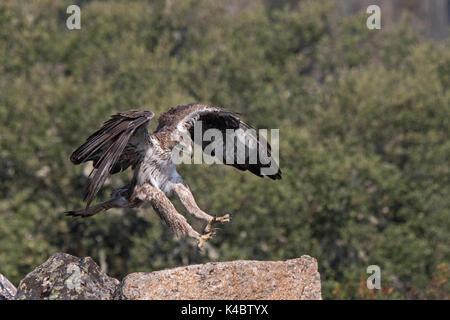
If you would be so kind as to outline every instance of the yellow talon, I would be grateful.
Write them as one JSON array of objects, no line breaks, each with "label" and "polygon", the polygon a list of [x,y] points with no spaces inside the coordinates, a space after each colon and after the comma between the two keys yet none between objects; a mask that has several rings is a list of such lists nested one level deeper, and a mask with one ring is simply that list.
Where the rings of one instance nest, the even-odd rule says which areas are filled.
[{"label": "yellow talon", "polygon": [[218,217],[214,216],[212,220],[208,222],[208,223],[204,230],[205,232],[209,232],[212,228],[212,226],[216,223],[222,223],[231,222],[231,214],[225,214],[224,216]]},{"label": "yellow talon", "polygon": [[230,214],[227,214],[221,217],[215,218],[215,222],[219,222],[223,223],[232,221],[231,220],[231,218]]},{"label": "yellow talon", "polygon": [[202,235],[199,240],[198,247],[200,250],[203,247],[204,243],[210,239],[215,235],[215,230],[208,232]]}]

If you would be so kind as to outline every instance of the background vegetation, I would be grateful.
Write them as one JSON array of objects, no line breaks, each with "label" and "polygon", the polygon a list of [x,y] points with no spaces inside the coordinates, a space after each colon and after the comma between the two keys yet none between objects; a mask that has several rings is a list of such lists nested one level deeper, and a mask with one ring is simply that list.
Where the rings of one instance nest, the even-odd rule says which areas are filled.
[{"label": "background vegetation", "polygon": [[[223,1],[202,0],[174,1],[81,1],[81,30],[69,31],[65,25],[68,1],[7,1],[0,3],[0,271],[17,285],[22,277],[59,250],[79,256],[92,256],[108,274],[120,278],[133,271],[148,271],[188,264],[236,259],[283,260],[307,254],[318,259],[324,298],[449,298],[450,252],[450,136],[450,54],[448,41],[436,43],[411,26],[407,15],[397,24],[378,30],[367,30],[365,11],[344,17],[336,14],[335,2],[313,1],[274,6],[258,1],[246,2],[237,9]],[[276,182],[220,166],[183,166],[179,169],[193,190],[200,206],[212,214],[234,213],[234,221],[222,229],[203,255],[190,242],[176,240],[151,210],[113,210],[83,221],[64,217],[61,212],[81,206],[90,167],[73,166],[68,159],[71,152],[113,112],[141,107],[159,113],[174,105],[198,102],[224,106],[243,113],[243,118],[257,127],[280,128],[280,152],[283,180]],[[367,265],[378,264],[382,271],[382,290],[370,291],[365,287]],[[131,172],[112,177],[100,198],[108,196],[112,188],[123,184]]]}]

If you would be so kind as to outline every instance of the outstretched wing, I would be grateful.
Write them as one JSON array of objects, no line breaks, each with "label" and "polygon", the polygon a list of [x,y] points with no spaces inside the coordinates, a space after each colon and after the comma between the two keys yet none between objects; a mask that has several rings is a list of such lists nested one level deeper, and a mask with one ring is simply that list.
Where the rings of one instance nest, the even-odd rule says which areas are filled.
[{"label": "outstretched wing", "polygon": [[196,121],[201,121],[202,138],[207,129],[215,129],[221,132],[223,147],[221,155],[211,154],[220,160],[224,164],[232,166],[240,170],[246,171],[247,170],[260,177],[267,176],[272,179],[281,179],[281,170],[271,154],[271,148],[263,136],[259,135],[257,131],[247,124],[240,120],[237,113],[223,108],[199,104],[192,104],[174,107],[161,115],[158,120],[158,126],[155,133],[164,131],[181,135],[188,132],[192,140],[202,146],[202,151],[213,142],[207,141],[197,141],[194,130]]},{"label": "outstretched wing", "polygon": [[128,111],[112,115],[110,119],[104,123],[102,127],[87,138],[86,142],[73,152],[70,158],[73,164],[78,164],[90,161],[93,161],[93,165],[96,170],[94,175],[87,189],[85,198],[88,207],[104,183],[109,174],[113,174],[134,166],[139,162],[141,155],[148,141],[149,134],[147,129],[147,125],[154,116],[152,111],[132,110]]}]

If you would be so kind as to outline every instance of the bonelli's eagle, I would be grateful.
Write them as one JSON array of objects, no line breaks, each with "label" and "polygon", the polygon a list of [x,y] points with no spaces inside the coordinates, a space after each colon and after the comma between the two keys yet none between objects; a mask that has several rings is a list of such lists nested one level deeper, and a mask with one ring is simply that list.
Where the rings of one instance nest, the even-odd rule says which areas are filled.
[{"label": "bonelli's eagle", "polygon": [[[235,112],[218,107],[199,104],[192,104],[173,107],[159,117],[157,129],[151,135],[147,128],[150,121],[154,116],[153,111],[131,110],[113,115],[102,127],[87,138],[86,142],[73,152],[70,158],[72,163],[77,164],[92,161],[94,169],[93,176],[88,186],[85,198],[87,205],[85,209],[65,212],[70,216],[87,217],[112,208],[137,208],[149,202],[158,215],[177,236],[187,236],[195,239],[200,247],[215,233],[214,224],[228,222],[232,219],[229,214],[219,217],[209,215],[198,207],[188,186],[176,170],[176,164],[173,160],[174,148],[180,145],[185,146],[183,137],[189,136],[188,150],[192,150],[193,142],[197,143],[194,138],[195,122],[201,122],[203,132],[208,129],[215,129],[227,136],[233,130],[237,139],[233,139],[233,145],[245,140],[245,153],[239,155],[235,148],[224,145],[221,162],[243,171],[247,170],[254,174],[262,177],[266,175],[273,180],[281,179],[281,170],[272,158],[270,145],[248,125],[242,121]],[[129,184],[113,191],[110,199],[91,206],[91,203],[109,175],[125,170],[130,167],[134,170],[133,178]],[[187,222],[184,216],[178,213],[167,197],[176,195],[184,207],[193,217],[205,221],[206,225],[203,234],[199,234]],[[276,168],[268,174],[263,174],[262,170],[270,166]],[[255,161],[251,161],[251,152],[257,152],[258,156]],[[208,144],[202,141],[199,145],[202,151]],[[267,161],[262,162],[261,154],[266,154]],[[225,159],[235,160],[230,162]]]}]

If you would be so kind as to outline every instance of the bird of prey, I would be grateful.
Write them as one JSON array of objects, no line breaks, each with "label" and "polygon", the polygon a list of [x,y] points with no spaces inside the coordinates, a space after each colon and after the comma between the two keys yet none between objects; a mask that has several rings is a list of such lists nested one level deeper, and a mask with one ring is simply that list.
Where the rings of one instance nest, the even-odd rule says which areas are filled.
[{"label": "bird of prey", "polygon": [[[237,139],[233,139],[232,144],[244,141],[246,153],[239,155],[235,148],[223,147],[221,163],[232,166],[243,171],[247,170],[263,178],[262,169],[273,165],[276,169],[266,176],[274,180],[281,179],[281,170],[272,158],[270,145],[248,125],[241,121],[237,113],[223,108],[201,104],[190,104],[173,107],[159,117],[156,130],[151,134],[148,130],[148,124],[154,116],[154,112],[141,110],[130,110],[113,115],[104,123],[102,127],[87,138],[86,142],[73,152],[70,158],[71,162],[77,165],[89,161],[93,161],[93,176],[87,188],[85,199],[87,204],[85,209],[65,212],[70,216],[87,217],[112,208],[137,208],[149,203],[161,219],[178,237],[189,237],[195,239],[199,248],[215,234],[214,224],[230,222],[230,213],[219,217],[205,213],[198,207],[189,187],[176,170],[176,164],[173,160],[174,148],[180,145],[192,152],[194,144],[194,128],[196,122],[201,122],[202,133],[209,129],[215,129],[226,136],[233,131]],[[130,183],[113,191],[110,199],[91,206],[93,200],[109,175],[125,170],[130,167],[135,172]],[[184,216],[179,214],[169,199],[172,196],[176,196],[188,213],[206,223],[203,233],[199,233],[190,226]],[[270,163],[262,162],[262,157],[258,157],[255,162],[250,161],[250,152],[259,149],[263,150]],[[202,151],[208,146],[208,142],[201,141],[199,145]],[[231,154],[232,161],[225,161]]]}]

